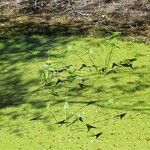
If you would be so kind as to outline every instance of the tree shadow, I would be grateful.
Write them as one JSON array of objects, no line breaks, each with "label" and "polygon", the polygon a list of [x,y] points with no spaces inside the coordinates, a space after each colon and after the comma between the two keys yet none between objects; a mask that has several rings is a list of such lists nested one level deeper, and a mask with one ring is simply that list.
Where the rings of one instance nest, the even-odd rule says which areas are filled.
[{"label": "tree shadow", "polygon": [[[116,83],[120,81],[120,85],[113,84],[109,89],[100,79],[96,87],[93,84],[83,88],[76,84],[69,88],[65,88],[62,86],[55,87],[57,94],[53,95],[51,91],[52,85],[51,84],[39,89],[30,92],[28,88],[31,84],[36,83],[38,84],[38,81],[31,79],[26,82],[22,82],[22,77],[23,73],[17,63],[27,63],[35,59],[41,60],[46,58],[50,58],[59,59],[65,57],[65,52],[57,53],[55,47],[57,44],[64,45],[71,41],[66,38],[50,37],[32,36],[27,36],[13,37],[6,39],[1,40],[0,53],[0,60],[1,70],[0,77],[1,75],[0,83],[0,98],[1,100],[0,105],[0,109],[19,106],[22,104],[26,104],[32,107],[29,109],[34,109],[34,114],[32,111],[30,115],[34,118],[30,118],[36,120],[36,116],[39,117],[37,120],[47,121],[47,118],[41,118],[42,112],[47,106],[49,102],[50,106],[50,110],[54,106],[63,106],[67,99],[69,104],[76,105],[81,104],[81,106],[96,106],[98,110],[99,108],[116,110],[121,111],[132,111],[146,113],[150,111],[150,105],[143,100],[137,100],[136,102],[124,104],[123,101],[120,100],[118,105],[108,103],[109,99],[109,95],[115,94],[115,91],[120,91],[121,95],[124,94],[136,94],[136,92],[141,92],[149,89],[149,81],[145,82],[144,78],[149,76],[147,72],[145,71],[142,72],[137,69],[141,68],[136,68],[131,73],[139,77],[141,81],[122,83],[121,79],[120,74],[116,75],[110,75],[112,80]],[[18,119],[21,114],[17,114],[15,110],[14,112],[6,114],[0,114],[3,116],[11,116],[12,120]],[[34,96],[35,92],[37,97],[42,93],[50,95],[48,99],[36,98]],[[92,89],[91,93],[91,97],[88,97],[83,93],[91,91],[89,90]],[[99,96],[92,98],[93,94],[103,94],[103,96]],[[32,97],[33,94],[32,100],[29,101],[28,97],[29,93]],[[47,89],[48,93],[44,93]]]},{"label": "tree shadow", "polygon": [[[66,88],[66,89],[62,86],[55,88],[58,89],[63,89],[63,93],[56,93],[58,94],[56,100],[55,98],[50,100],[52,106],[64,104],[66,100],[71,104],[91,105],[96,106],[99,108],[111,109],[115,110],[124,111],[134,111],[149,114],[150,109],[150,105],[148,101],[146,96],[145,99],[140,99],[140,100],[136,98],[138,100],[130,101],[135,98],[133,96],[137,97],[137,93],[141,93],[149,90],[150,86],[149,81],[147,81],[149,75],[148,73],[143,71],[143,75],[140,80],[133,81],[129,81],[124,84],[121,80],[121,77],[119,72],[117,76],[115,75],[111,77],[111,80],[114,80],[114,82],[118,82],[122,84],[114,84],[108,88],[104,85],[101,82],[101,86],[99,85],[95,86],[93,85],[89,85],[83,89],[76,84],[70,88]],[[103,97],[98,99],[93,98],[88,98],[83,94],[91,89],[94,91],[90,94],[103,94]],[[120,94],[113,98],[115,99],[116,97],[118,104],[116,105],[110,102],[109,101],[110,96],[108,95],[113,95],[114,93],[120,91]],[[125,100],[122,101],[121,99],[124,98],[123,95],[129,96],[131,95],[131,97],[129,101],[125,103],[124,104]],[[134,75],[135,75],[139,77],[139,73],[137,74],[135,69],[132,73]],[[63,95],[67,95],[68,96],[66,99],[62,99]],[[39,105],[41,103],[41,106],[43,106],[43,102],[42,104],[41,101],[38,102]],[[147,91],[144,95],[148,95]],[[130,74],[132,74],[128,71],[126,71]],[[117,97],[120,96],[120,98]]]},{"label": "tree shadow", "polygon": [[65,42],[69,42],[69,39],[65,38],[52,37],[44,36],[31,36],[25,35],[27,36],[14,36],[3,39],[0,40],[0,64],[1,68],[0,77],[1,75],[0,84],[0,97],[1,101],[0,104],[0,108],[5,108],[9,106],[17,106],[21,104],[24,104],[26,101],[25,95],[29,92],[28,89],[29,84],[36,82],[36,80],[34,81],[23,82],[22,80],[23,70],[26,69],[23,65],[28,62],[33,60],[34,59],[56,58],[60,58],[64,57],[64,53],[55,53],[54,47],[58,44],[64,43]]}]

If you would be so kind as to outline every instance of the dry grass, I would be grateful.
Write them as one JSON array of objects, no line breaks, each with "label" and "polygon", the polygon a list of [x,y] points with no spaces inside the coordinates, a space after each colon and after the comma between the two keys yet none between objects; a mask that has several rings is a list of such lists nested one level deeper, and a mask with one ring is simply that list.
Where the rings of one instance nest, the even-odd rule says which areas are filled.
[{"label": "dry grass", "polygon": [[[45,33],[49,34],[52,29],[55,28],[55,32],[61,30],[61,34],[62,33],[66,34],[68,31],[64,31],[66,28],[69,29],[69,34],[71,34],[71,30],[73,33],[88,34],[101,34],[103,30],[105,33],[110,33],[113,31],[119,31],[123,32],[123,35],[130,35],[140,36],[148,38],[150,37],[149,31],[150,29],[150,17],[149,13],[150,7],[148,0],[122,0],[118,3],[99,3],[101,4],[94,3],[87,5],[83,7],[75,6],[78,4],[74,4],[70,7],[66,4],[63,8],[53,7],[48,2],[40,9],[31,9],[31,7],[19,7],[22,5],[15,5],[15,3],[9,0],[7,0],[7,6],[5,1],[1,1],[1,7],[3,11],[3,16],[10,18],[0,24],[0,28],[5,33],[11,29],[6,26],[10,26],[14,28],[20,28],[19,31],[20,33],[22,27],[32,23],[32,26],[37,26],[42,28],[41,33]],[[46,27],[45,29],[44,31],[44,27]],[[56,29],[59,28],[59,30]]]}]

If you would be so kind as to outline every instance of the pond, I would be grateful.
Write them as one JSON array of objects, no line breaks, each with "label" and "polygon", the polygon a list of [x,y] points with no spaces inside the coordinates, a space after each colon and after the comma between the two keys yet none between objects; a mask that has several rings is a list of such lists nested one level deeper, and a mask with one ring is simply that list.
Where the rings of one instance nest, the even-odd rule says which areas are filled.
[{"label": "pond", "polygon": [[1,136],[0,145],[1,149],[10,150],[50,149],[59,150],[75,150],[82,149],[80,150],[123,149],[139,149],[146,150],[150,149],[150,104],[149,100],[150,96],[150,45],[136,43],[115,38],[86,37],[70,36],[66,37],[44,36],[32,35],[34,36],[16,36],[0,40],[0,64],[1,66],[0,79],[0,138]]}]

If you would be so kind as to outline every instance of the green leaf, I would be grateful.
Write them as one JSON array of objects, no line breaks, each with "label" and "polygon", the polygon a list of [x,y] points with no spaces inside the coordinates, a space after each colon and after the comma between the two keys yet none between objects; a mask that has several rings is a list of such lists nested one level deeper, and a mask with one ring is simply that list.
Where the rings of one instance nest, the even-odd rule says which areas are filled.
[{"label": "green leaf", "polygon": [[47,109],[51,108],[50,107],[50,103],[47,104]]},{"label": "green leaf", "polygon": [[50,66],[48,64],[44,63],[43,68],[48,68]]},{"label": "green leaf", "polygon": [[115,31],[117,32],[113,32],[112,35],[114,37],[120,37],[122,33],[123,32],[121,32]]},{"label": "green leaf", "polygon": [[64,110],[70,109],[69,108],[69,103],[66,101],[64,105]]},{"label": "green leaf", "polygon": [[94,51],[90,48],[87,49],[89,55],[90,53],[90,56],[93,52]]}]

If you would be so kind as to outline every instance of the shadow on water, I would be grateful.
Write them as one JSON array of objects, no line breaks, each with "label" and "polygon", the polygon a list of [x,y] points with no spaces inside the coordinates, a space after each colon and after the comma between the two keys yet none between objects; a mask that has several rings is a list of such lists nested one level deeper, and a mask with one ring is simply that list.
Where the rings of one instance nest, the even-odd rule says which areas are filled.
[{"label": "shadow on water", "polygon": [[5,108],[9,106],[16,106],[22,104],[26,102],[25,96],[28,92],[28,84],[30,84],[30,82],[26,83],[23,83],[21,77],[22,79],[22,74],[21,69],[16,65],[19,63],[25,63],[34,59],[42,59],[50,57],[53,58],[60,58],[64,56],[63,54],[58,54],[54,52],[51,55],[51,52],[55,46],[56,44],[60,44],[66,42],[67,44],[68,40],[67,38],[63,38],[38,36],[13,36],[15,37],[10,37],[5,39],[1,39],[0,42],[0,65],[1,69],[0,76],[1,76],[0,83],[0,108]]},{"label": "shadow on water", "polygon": [[[134,94],[134,93],[149,89],[150,81],[144,81],[144,78],[148,79],[149,73],[148,75],[146,71],[142,73],[135,70],[134,74],[139,77],[143,81],[130,82],[123,84],[124,83],[117,85],[115,84],[111,86],[108,93],[108,88],[104,85],[99,85],[95,87],[91,85],[83,88],[76,86],[69,88],[60,87],[56,96],[54,96],[50,99],[46,99],[42,100],[34,97],[32,101],[28,101],[27,93],[29,95],[28,86],[33,82],[37,81],[31,80],[26,83],[22,82],[22,73],[20,69],[17,65],[17,63],[26,63],[31,61],[34,59],[57,58],[63,58],[65,53],[55,53],[55,45],[60,44],[60,45],[67,44],[70,40],[70,38],[47,37],[29,36],[22,36],[18,37],[13,37],[6,39],[0,40],[0,64],[1,68],[0,77],[1,75],[0,82],[0,110],[9,107],[14,107],[22,105],[20,104],[25,104],[30,105],[32,109],[34,109],[39,113],[37,117],[41,115],[40,111],[46,108],[48,103],[50,102],[50,106],[52,107],[56,105],[61,105],[63,106],[66,100],[63,96],[67,96],[67,99],[70,104],[80,104],[87,107],[91,105],[100,108],[108,109],[112,109],[120,111],[124,111],[149,112],[150,110],[150,104],[143,100],[136,101],[132,103],[124,104],[121,101],[118,106],[114,105],[108,104],[107,94],[115,93],[114,90],[119,91],[123,94]],[[94,94],[102,94],[100,93],[106,94],[106,98],[103,97],[103,101],[101,98],[88,98],[87,100],[85,95],[84,97],[84,92],[88,92],[89,89],[93,89]],[[18,119],[22,114],[27,112],[18,113],[16,110],[11,113],[4,113],[0,114],[4,116],[11,116],[12,120]],[[115,82],[119,82],[120,78],[119,76],[113,76],[111,79]],[[41,92],[41,94],[44,90],[42,88],[34,92]],[[32,113],[31,116],[35,117],[35,113]],[[38,120],[45,120],[43,118]],[[19,132],[18,130],[13,132]],[[33,93],[29,93],[32,95]]]}]

